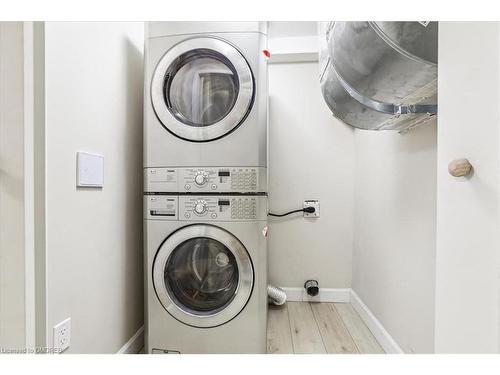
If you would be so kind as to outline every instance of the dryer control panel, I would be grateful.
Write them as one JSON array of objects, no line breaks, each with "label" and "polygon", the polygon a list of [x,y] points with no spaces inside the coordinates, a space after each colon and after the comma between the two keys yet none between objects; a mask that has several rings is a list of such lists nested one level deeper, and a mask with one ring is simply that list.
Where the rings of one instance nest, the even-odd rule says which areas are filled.
[{"label": "dryer control panel", "polygon": [[198,194],[206,192],[209,193],[226,193],[235,192],[248,193],[267,192],[267,181],[266,168],[252,167],[209,167],[165,168],[146,168],[144,178],[145,192],[166,192],[173,193],[177,192]]},{"label": "dryer control panel", "polygon": [[267,220],[267,196],[197,196],[185,195],[181,196],[159,195],[146,195],[144,205],[146,219],[161,220],[190,221],[254,221]]}]

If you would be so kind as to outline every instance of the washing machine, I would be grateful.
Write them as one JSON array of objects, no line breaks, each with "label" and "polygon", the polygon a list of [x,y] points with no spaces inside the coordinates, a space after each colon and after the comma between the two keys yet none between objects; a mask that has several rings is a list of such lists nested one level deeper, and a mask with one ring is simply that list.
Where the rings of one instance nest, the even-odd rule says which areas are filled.
[{"label": "washing machine", "polygon": [[146,27],[145,64],[144,143],[144,168],[210,167],[223,166],[231,168],[238,167],[266,168],[267,152],[267,46],[266,23],[254,22],[149,22]]},{"label": "washing machine", "polygon": [[146,300],[145,349],[149,353],[266,353],[267,300],[267,247],[266,243],[267,217],[267,197],[263,195],[178,195],[150,194],[144,196],[146,279]]}]

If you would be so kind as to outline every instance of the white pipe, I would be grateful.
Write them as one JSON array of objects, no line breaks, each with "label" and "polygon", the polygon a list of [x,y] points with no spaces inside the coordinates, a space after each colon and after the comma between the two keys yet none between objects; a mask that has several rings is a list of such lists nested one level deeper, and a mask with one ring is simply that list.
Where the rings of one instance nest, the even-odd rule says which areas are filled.
[{"label": "white pipe", "polygon": [[269,303],[276,305],[282,305],[286,302],[287,298],[285,291],[281,288],[268,285],[268,299]]}]

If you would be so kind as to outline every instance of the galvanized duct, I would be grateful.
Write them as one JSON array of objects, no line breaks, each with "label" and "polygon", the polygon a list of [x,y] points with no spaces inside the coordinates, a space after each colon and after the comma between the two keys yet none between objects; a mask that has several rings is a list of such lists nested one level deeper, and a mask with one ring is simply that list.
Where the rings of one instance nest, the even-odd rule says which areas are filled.
[{"label": "galvanized duct", "polygon": [[324,99],[336,117],[353,127],[371,130],[404,130],[424,123],[437,114],[437,44],[438,26],[437,22],[322,22],[320,26],[320,50],[321,88]]}]

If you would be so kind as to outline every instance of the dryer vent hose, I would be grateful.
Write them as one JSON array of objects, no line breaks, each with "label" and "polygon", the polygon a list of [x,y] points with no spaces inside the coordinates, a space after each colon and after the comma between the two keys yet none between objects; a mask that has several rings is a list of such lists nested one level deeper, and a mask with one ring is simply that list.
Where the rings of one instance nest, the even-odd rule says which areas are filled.
[{"label": "dryer vent hose", "polygon": [[268,302],[274,305],[284,305],[287,299],[287,296],[284,290],[281,288],[268,285]]}]

